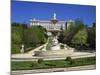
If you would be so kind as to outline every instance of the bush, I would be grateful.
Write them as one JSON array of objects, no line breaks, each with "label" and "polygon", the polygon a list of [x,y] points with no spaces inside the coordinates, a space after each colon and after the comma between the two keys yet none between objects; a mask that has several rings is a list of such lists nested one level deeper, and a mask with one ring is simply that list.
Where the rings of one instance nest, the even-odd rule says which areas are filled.
[{"label": "bush", "polygon": [[71,61],[73,59],[69,56],[67,57],[66,57],[65,61]]},{"label": "bush", "polygon": [[43,60],[42,58],[38,59],[37,63],[38,62],[40,65],[43,61]]},{"label": "bush", "polygon": [[64,45],[62,43],[60,46],[60,49],[64,49]]},{"label": "bush", "polygon": [[70,60],[69,64],[71,65],[75,63],[75,61],[74,60]]},{"label": "bush", "polygon": [[34,67],[34,66],[33,62],[31,65],[30,63],[30,67]]},{"label": "bush", "polygon": [[51,64],[47,63],[44,65],[51,66],[57,66],[55,64]]}]

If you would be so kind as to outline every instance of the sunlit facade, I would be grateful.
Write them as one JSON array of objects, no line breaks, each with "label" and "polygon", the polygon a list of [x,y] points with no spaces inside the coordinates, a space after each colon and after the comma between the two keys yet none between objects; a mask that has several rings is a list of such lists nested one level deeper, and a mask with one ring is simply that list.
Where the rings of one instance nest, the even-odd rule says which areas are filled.
[{"label": "sunlit facade", "polygon": [[[72,23],[70,22],[75,22],[71,20],[67,21],[58,20],[56,17],[56,13],[54,13],[53,18],[54,19],[48,20],[36,20],[35,18],[30,20],[30,26],[40,25],[41,26],[45,28],[46,28],[47,31],[52,30],[62,30],[60,29],[66,30],[64,29],[68,28],[68,26]],[[51,22],[53,21],[51,20],[56,20],[57,22],[55,24]]]}]

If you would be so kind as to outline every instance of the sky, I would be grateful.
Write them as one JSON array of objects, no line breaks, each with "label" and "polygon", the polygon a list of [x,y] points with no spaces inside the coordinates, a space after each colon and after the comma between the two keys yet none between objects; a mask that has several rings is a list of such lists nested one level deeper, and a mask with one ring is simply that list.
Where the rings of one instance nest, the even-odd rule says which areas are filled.
[{"label": "sky", "polygon": [[29,23],[30,21],[30,19],[34,19],[35,18],[37,20],[51,20],[53,18],[53,14],[55,11],[58,20],[62,20],[66,21],[70,20],[74,20],[78,18],[79,18],[85,23],[83,24],[90,25],[94,22],[96,22],[96,6],[82,5],[65,4],[49,3],[34,2],[22,1],[17,1],[13,0],[11,3],[11,22],[25,23]]}]

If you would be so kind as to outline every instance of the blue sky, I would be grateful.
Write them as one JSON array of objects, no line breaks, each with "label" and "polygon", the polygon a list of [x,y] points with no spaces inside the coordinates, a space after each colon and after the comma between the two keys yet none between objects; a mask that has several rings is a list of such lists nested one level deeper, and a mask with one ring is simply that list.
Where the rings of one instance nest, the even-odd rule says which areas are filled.
[{"label": "blue sky", "polygon": [[80,18],[84,23],[85,24],[90,25],[94,22],[96,22],[96,6],[80,5],[64,4],[47,3],[33,2],[17,1],[16,1],[12,1],[11,6],[11,21],[14,22],[25,23],[23,22],[28,23],[29,23],[29,20],[34,18],[38,20],[51,20],[54,12],[57,14],[57,19],[60,20],[66,20],[66,21],[71,19],[74,20],[78,18]]}]

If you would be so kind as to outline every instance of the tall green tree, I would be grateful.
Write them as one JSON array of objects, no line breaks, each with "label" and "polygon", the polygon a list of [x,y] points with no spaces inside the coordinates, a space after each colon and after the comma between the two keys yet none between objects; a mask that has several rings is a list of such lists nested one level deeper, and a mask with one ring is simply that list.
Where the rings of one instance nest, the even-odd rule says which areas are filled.
[{"label": "tall green tree", "polygon": [[88,36],[87,31],[84,27],[84,29],[78,31],[78,33],[73,37],[72,41],[71,41],[73,45],[77,48],[78,47],[82,48],[83,46],[87,46],[87,38]]},{"label": "tall green tree", "polygon": [[11,28],[11,43],[12,41],[11,45],[12,43],[11,47],[12,53],[19,53],[21,48],[21,45],[24,44],[25,46],[25,51],[29,49],[30,48],[34,48],[40,45],[45,43],[46,42],[48,37],[47,38],[46,29],[42,28],[44,27],[38,26],[27,27],[27,25],[23,24],[16,23],[12,23]]},{"label": "tall green tree", "polygon": [[20,51],[20,49],[22,42],[23,28],[22,24],[16,23],[12,23],[11,28],[11,53],[19,53]]},{"label": "tall green tree", "polygon": [[90,26],[87,30],[88,34],[88,41],[89,47],[95,50],[96,48],[96,24],[94,22],[91,28]]},{"label": "tall green tree", "polygon": [[44,44],[47,40],[47,36],[46,31],[43,27],[39,26],[33,26],[29,28],[25,31],[25,35],[24,39],[25,37],[25,42],[26,46],[36,46],[40,44]]},{"label": "tall green tree", "polygon": [[71,41],[72,39],[75,35],[75,33],[76,35],[78,31],[84,28],[84,24],[83,23],[80,19],[76,19],[74,23],[71,23],[66,31],[65,30],[64,37],[64,43],[66,43],[66,44],[71,46]]}]

